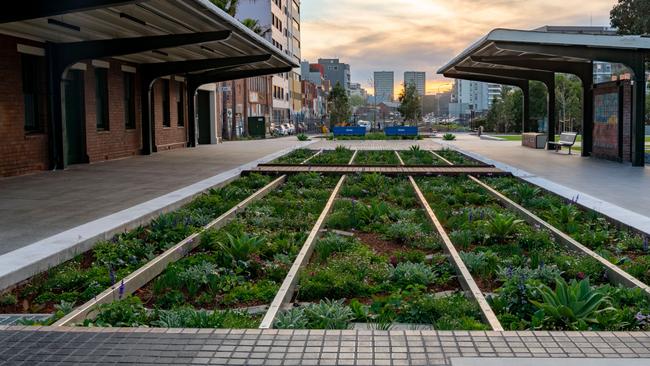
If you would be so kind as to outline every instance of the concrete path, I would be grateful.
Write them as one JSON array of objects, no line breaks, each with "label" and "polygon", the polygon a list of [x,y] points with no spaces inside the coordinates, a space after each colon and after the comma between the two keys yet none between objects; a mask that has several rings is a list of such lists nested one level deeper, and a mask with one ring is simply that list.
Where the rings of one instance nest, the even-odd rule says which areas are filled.
[{"label": "concrete path", "polygon": [[642,168],[620,163],[598,159],[584,158],[577,154],[569,156],[565,151],[558,153],[553,151],[539,150],[522,147],[520,142],[481,140],[476,136],[460,134],[457,141],[441,144],[456,148],[462,151],[479,155],[502,169],[511,171],[515,174],[564,196],[574,197],[580,193],[580,202],[628,224],[650,233],[650,167]]},{"label": "concrete path", "polygon": [[[581,361],[580,365],[610,365],[624,365],[637,366],[650,364],[650,333],[638,332],[528,332],[438,331],[284,330],[170,329],[132,328],[128,329],[106,328],[4,328],[0,325],[0,364],[7,365],[179,365],[387,365],[567,365],[577,365],[566,361],[573,358]],[[485,363],[477,363],[477,359],[484,359]],[[532,359],[543,363],[529,363]],[[552,364],[549,359],[560,360]]]},{"label": "concrete path", "polygon": [[0,179],[0,255],[72,228],[142,203],[274,153],[299,145],[295,136],[278,139],[255,141],[228,142],[223,144],[203,146],[193,149],[183,149],[88,165],[76,165],[64,171],[44,172],[28,176]]}]

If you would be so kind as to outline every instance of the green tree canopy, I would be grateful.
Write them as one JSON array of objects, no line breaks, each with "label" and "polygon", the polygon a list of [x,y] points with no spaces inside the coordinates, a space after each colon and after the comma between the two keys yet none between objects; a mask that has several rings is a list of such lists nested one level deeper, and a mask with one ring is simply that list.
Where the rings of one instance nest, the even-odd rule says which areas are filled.
[{"label": "green tree canopy", "polygon": [[610,18],[612,26],[618,28],[619,34],[628,35],[637,35],[650,34],[650,0],[618,0],[618,4],[614,6],[610,13]]},{"label": "green tree canopy", "polygon": [[345,89],[338,81],[328,96],[328,106],[330,121],[330,128],[338,124],[347,123],[350,119],[352,113],[349,98]]},{"label": "green tree canopy", "polygon": [[358,107],[363,106],[366,104],[366,100],[360,95],[353,95],[351,96],[350,97],[350,103],[352,107]]},{"label": "green tree canopy", "polygon": [[236,14],[237,9],[239,1],[240,0],[209,0],[218,7],[223,10],[230,15],[234,17]]},{"label": "green tree canopy", "polygon": [[398,110],[402,115],[407,122],[417,122],[421,118],[422,110],[422,101],[416,87],[414,83],[408,83],[410,84],[405,84],[399,96],[399,102],[401,103]]},{"label": "green tree canopy", "polygon": [[558,124],[558,128],[563,128],[570,131],[576,131],[581,124],[582,118],[582,84],[579,78],[573,75],[557,73],[555,77],[556,85],[556,113]]},{"label": "green tree canopy", "polygon": [[517,132],[521,131],[522,123],[522,115],[523,111],[522,107],[523,95],[522,90],[503,86],[500,97],[495,97],[485,119],[485,126],[486,131],[500,132],[505,133]]}]

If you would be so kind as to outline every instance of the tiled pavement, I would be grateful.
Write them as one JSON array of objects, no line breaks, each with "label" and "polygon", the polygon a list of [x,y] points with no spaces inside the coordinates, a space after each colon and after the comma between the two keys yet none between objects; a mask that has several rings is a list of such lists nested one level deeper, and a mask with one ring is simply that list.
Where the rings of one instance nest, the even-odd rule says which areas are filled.
[{"label": "tiled pavement", "polygon": [[159,365],[163,364],[298,365],[450,365],[450,359],[462,357],[589,358],[611,359],[632,358],[647,358],[650,365],[650,333],[535,332],[395,331],[256,330],[219,330],[124,328],[120,329],[0,327],[0,365],[99,365],[118,364]]}]

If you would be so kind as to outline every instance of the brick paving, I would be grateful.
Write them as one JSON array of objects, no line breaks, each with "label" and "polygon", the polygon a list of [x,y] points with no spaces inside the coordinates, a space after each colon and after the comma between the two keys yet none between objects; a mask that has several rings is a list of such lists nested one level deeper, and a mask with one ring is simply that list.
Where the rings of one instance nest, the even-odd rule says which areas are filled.
[{"label": "brick paving", "polygon": [[110,364],[157,365],[165,364],[184,365],[214,364],[231,365],[451,365],[450,360],[464,357],[507,358],[569,358],[632,359],[647,358],[650,364],[650,332],[598,332],[487,332],[447,331],[279,330],[263,330],[118,328],[58,328],[50,327],[34,328],[1,326],[0,331],[0,365],[106,365]]}]

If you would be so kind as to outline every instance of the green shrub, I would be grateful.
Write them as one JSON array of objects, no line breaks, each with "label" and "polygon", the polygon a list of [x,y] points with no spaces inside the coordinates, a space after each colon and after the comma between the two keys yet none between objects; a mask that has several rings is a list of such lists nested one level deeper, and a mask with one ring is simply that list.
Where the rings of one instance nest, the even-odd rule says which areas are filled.
[{"label": "green shrub", "polygon": [[5,294],[0,296],[0,306],[11,306],[15,305],[19,302],[17,298],[14,294],[8,293]]},{"label": "green shrub", "polygon": [[456,138],[455,134],[447,133],[443,135],[443,140],[450,141],[455,140]]},{"label": "green shrub", "polygon": [[609,299],[600,291],[591,288],[588,278],[577,283],[574,279],[568,285],[565,280],[557,277],[555,291],[544,285],[540,286],[540,291],[543,301],[530,300],[530,302],[540,310],[535,314],[535,318],[539,320],[538,326],[542,322],[550,322],[561,329],[580,330],[587,330],[590,324],[598,324],[597,315],[604,312],[616,310],[611,307]]},{"label": "green shrub", "polygon": [[297,135],[297,139],[300,141],[308,141],[309,139],[309,138],[306,134],[302,133],[301,133]]},{"label": "green shrub", "polygon": [[319,240],[316,244],[314,250],[314,256],[318,261],[323,262],[333,254],[336,253],[342,253],[350,250],[358,246],[358,242],[353,238],[349,238],[334,234],[328,234],[327,236]]},{"label": "green shrub", "polygon": [[391,270],[391,280],[399,286],[416,285],[420,285],[427,286],[436,280],[436,273],[427,264],[419,263],[404,262],[399,264]]}]

